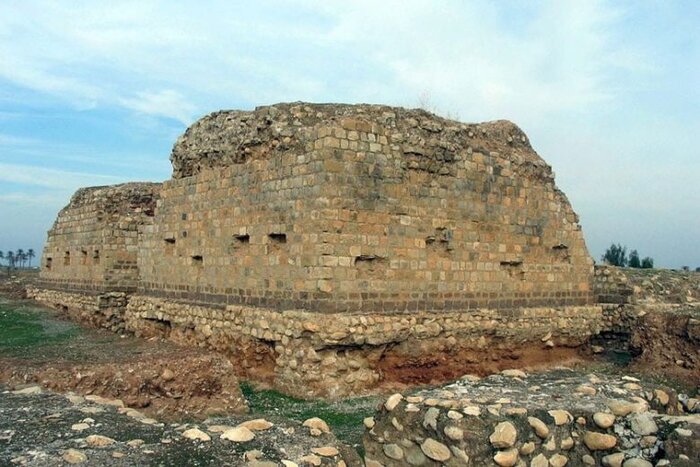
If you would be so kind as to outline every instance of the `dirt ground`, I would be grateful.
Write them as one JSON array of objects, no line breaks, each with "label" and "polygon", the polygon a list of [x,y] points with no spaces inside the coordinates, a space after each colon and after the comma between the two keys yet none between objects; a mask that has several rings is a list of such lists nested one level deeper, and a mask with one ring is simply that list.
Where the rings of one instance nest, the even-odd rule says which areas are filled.
[{"label": "dirt ground", "polygon": [[83,395],[92,394],[124,401],[126,405],[144,410],[148,414],[165,419],[184,416],[198,418],[224,413],[241,413],[247,410],[233,366],[229,360],[218,354],[193,348],[186,348],[158,340],[145,340],[114,334],[108,331],[88,329],[64,320],[55,312],[34,307],[27,302],[0,302],[0,382],[13,389],[34,384],[59,392],[73,391]]}]

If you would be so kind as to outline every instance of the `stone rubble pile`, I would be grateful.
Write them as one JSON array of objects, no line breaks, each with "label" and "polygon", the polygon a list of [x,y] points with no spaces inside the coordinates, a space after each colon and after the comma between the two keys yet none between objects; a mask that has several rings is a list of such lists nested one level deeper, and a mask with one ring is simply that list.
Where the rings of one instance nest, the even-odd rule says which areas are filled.
[{"label": "stone rubble pile", "polygon": [[528,375],[518,370],[510,370],[484,378],[468,376],[453,384],[405,396],[400,394],[391,395],[375,416],[365,420],[366,465],[370,467],[409,465],[420,466],[496,465],[501,466],[593,466],[624,467],[666,465],[698,465],[700,458],[700,400],[680,395],[667,387],[644,384],[635,378],[623,376],[586,375],[562,369],[545,373]]},{"label": "stone rubble pile", "polygon": [[122,401],[94,396],[61,395],[45,391],[36,385],[21,390],[0,392],[0,465],[52,466],[59,465],[139,466],[144,465],[196,465],[228,465],[257,467],[282,466],[326,466],[341,467],[362,465],[355,452],[336,440],[326,423],[318,418],[312,418],[303,423],[280,419],[268,420],[260,418],[247,420],[240,417],[210,419],[202,423],[162,423],[124,405]]}]

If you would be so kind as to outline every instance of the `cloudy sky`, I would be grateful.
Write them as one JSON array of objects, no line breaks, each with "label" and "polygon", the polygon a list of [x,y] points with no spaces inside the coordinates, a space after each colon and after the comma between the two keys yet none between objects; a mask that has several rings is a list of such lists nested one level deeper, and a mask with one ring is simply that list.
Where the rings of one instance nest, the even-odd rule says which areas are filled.
[{"label": "cloudy sky", "polygon": [[246,109],[282,101],[365,102],[415,107],[421,104],[465,122],[510,119],[526,131],[539,154],[554,167],[558,182],[580,215],[590,252],[597,260],[611,242],[619,242],[653,257],[663,267],[700,266],[700,155],[695,140],[700,134],[700,1],[683,1],[421,1],[197,1],[4,1],[0,2],[0,250],[40,248],[55,214],[79,186],[111,184],[129,180],[165,180],[170,174],[168,156],[175,139],[193,121],[211,111],[226,108]]}]

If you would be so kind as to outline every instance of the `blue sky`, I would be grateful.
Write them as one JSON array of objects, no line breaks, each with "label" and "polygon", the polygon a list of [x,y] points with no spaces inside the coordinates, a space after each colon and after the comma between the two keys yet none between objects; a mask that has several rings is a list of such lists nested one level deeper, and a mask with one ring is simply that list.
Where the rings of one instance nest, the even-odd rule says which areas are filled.
[{"label": "blue sky", "polygon": [[177,136],[196,119],[217,109],[246,109],[282,101],[365,102],[415,107],[421,104],[441,114],[469,122],[508,118],[524,129],[538,152],[556,170],[558,186],[565,191],[580,217],[590,252],[597,260],[611,241],[626,244],[665,267],[700,266],[700,156],[695,139],[700,133],[700,2],[694,1],[385,1],[281,1],[253,2],[89,1],[53,2],[4,0],[0,4],[0,250],[41,248],[55,215],[77,187],[135,180],[161,181],[170,177],[169,152]]}]

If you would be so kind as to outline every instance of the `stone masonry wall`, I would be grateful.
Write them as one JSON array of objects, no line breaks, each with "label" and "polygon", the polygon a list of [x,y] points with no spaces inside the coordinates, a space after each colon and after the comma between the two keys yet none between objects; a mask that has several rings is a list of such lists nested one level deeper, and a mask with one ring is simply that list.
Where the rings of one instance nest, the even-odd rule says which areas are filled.
[{"label": "stone masonry wall", "polygon": [[152,221],[160,184],[150,183],[129,183],[112,186],[85,188],[78,190],[69,203],[59,214],[52,228],[48,233],[48,239],[43,253],[40,277],[42,287],[73,291],[122,291],[135,290],[138,284],[137,257],[139,246],[138,227]]},{"label": "stone masonry wall", "polygon": [[[237,305],[228,306],[224,309],[187,304],[144,296],[132,296],[125,315],[128,329],[144,336],[160,335],[187,344],[209,347],[235,356],[242,373],[264,367],[275,387],[301,397],[323,396],[332,398],[362,393],[387,382],[416,383],[454,379],[473,367],[485,369],[490,358],[497,364],[496,370],[512,365],[527,352],[544,361],[556,361],[562,349],[580,346],[601,328],[602,317],[600,307],[533,308],[504,311],[484,309],[465,312],[395,314],[379,313],[371,314],[355,313],[330,316],[326,314],[301,310],[278,311]],[[419,372],[418,380],[411,370]]]},{"label": "stone masonry wall", "polygon": [[164,184],[153,225],[145,226],[139,262],[142,294],[218,305],[233,304],[328,312],[505,309],[524,307],[592,304],[592,261],[587,252],[576,214],[554,183],[552,171],[532,149],[521,129],[506,121],[470,125],[442,119],[423,111],[377,106],[281,104],[248,112],[217,112],[197,122],[179,139],[173,150],[174,179]]},{"label": "stone masonry wall", "polygon": [[195,123],[178,140],[172,152],[173,179],[161,184],[130,184],[79,190],[54,224],[43,255],[40,287],[30,293],[36,299],[96,325],[216,349],[235,357],[240,373],[301,397],[339,397],[385,386],[444,382],[470,371],[486,373],[508,367],[566,360],[604,326],[601,308],[594,305],[593,270],[577,217],[564,194],[556,188],[551,168],[537,155],[520,129],[509,121],[467,124],[442,119],[424,111],[369,105],[323,105],[296,103],[261,107],[252,112],[216,112]]},{"label": "stone masonry wall", "polygon": [[105,328],[115,332],[121,332],[125,331],[124,315],[128,300],[128,295],[123,292],[90,293],[82,292],[70,292],[48,289],[29,288],[27,292],[28,297],[49,307],[60,310],[68,314],[74,320],[88,324],[92,326]]}]

